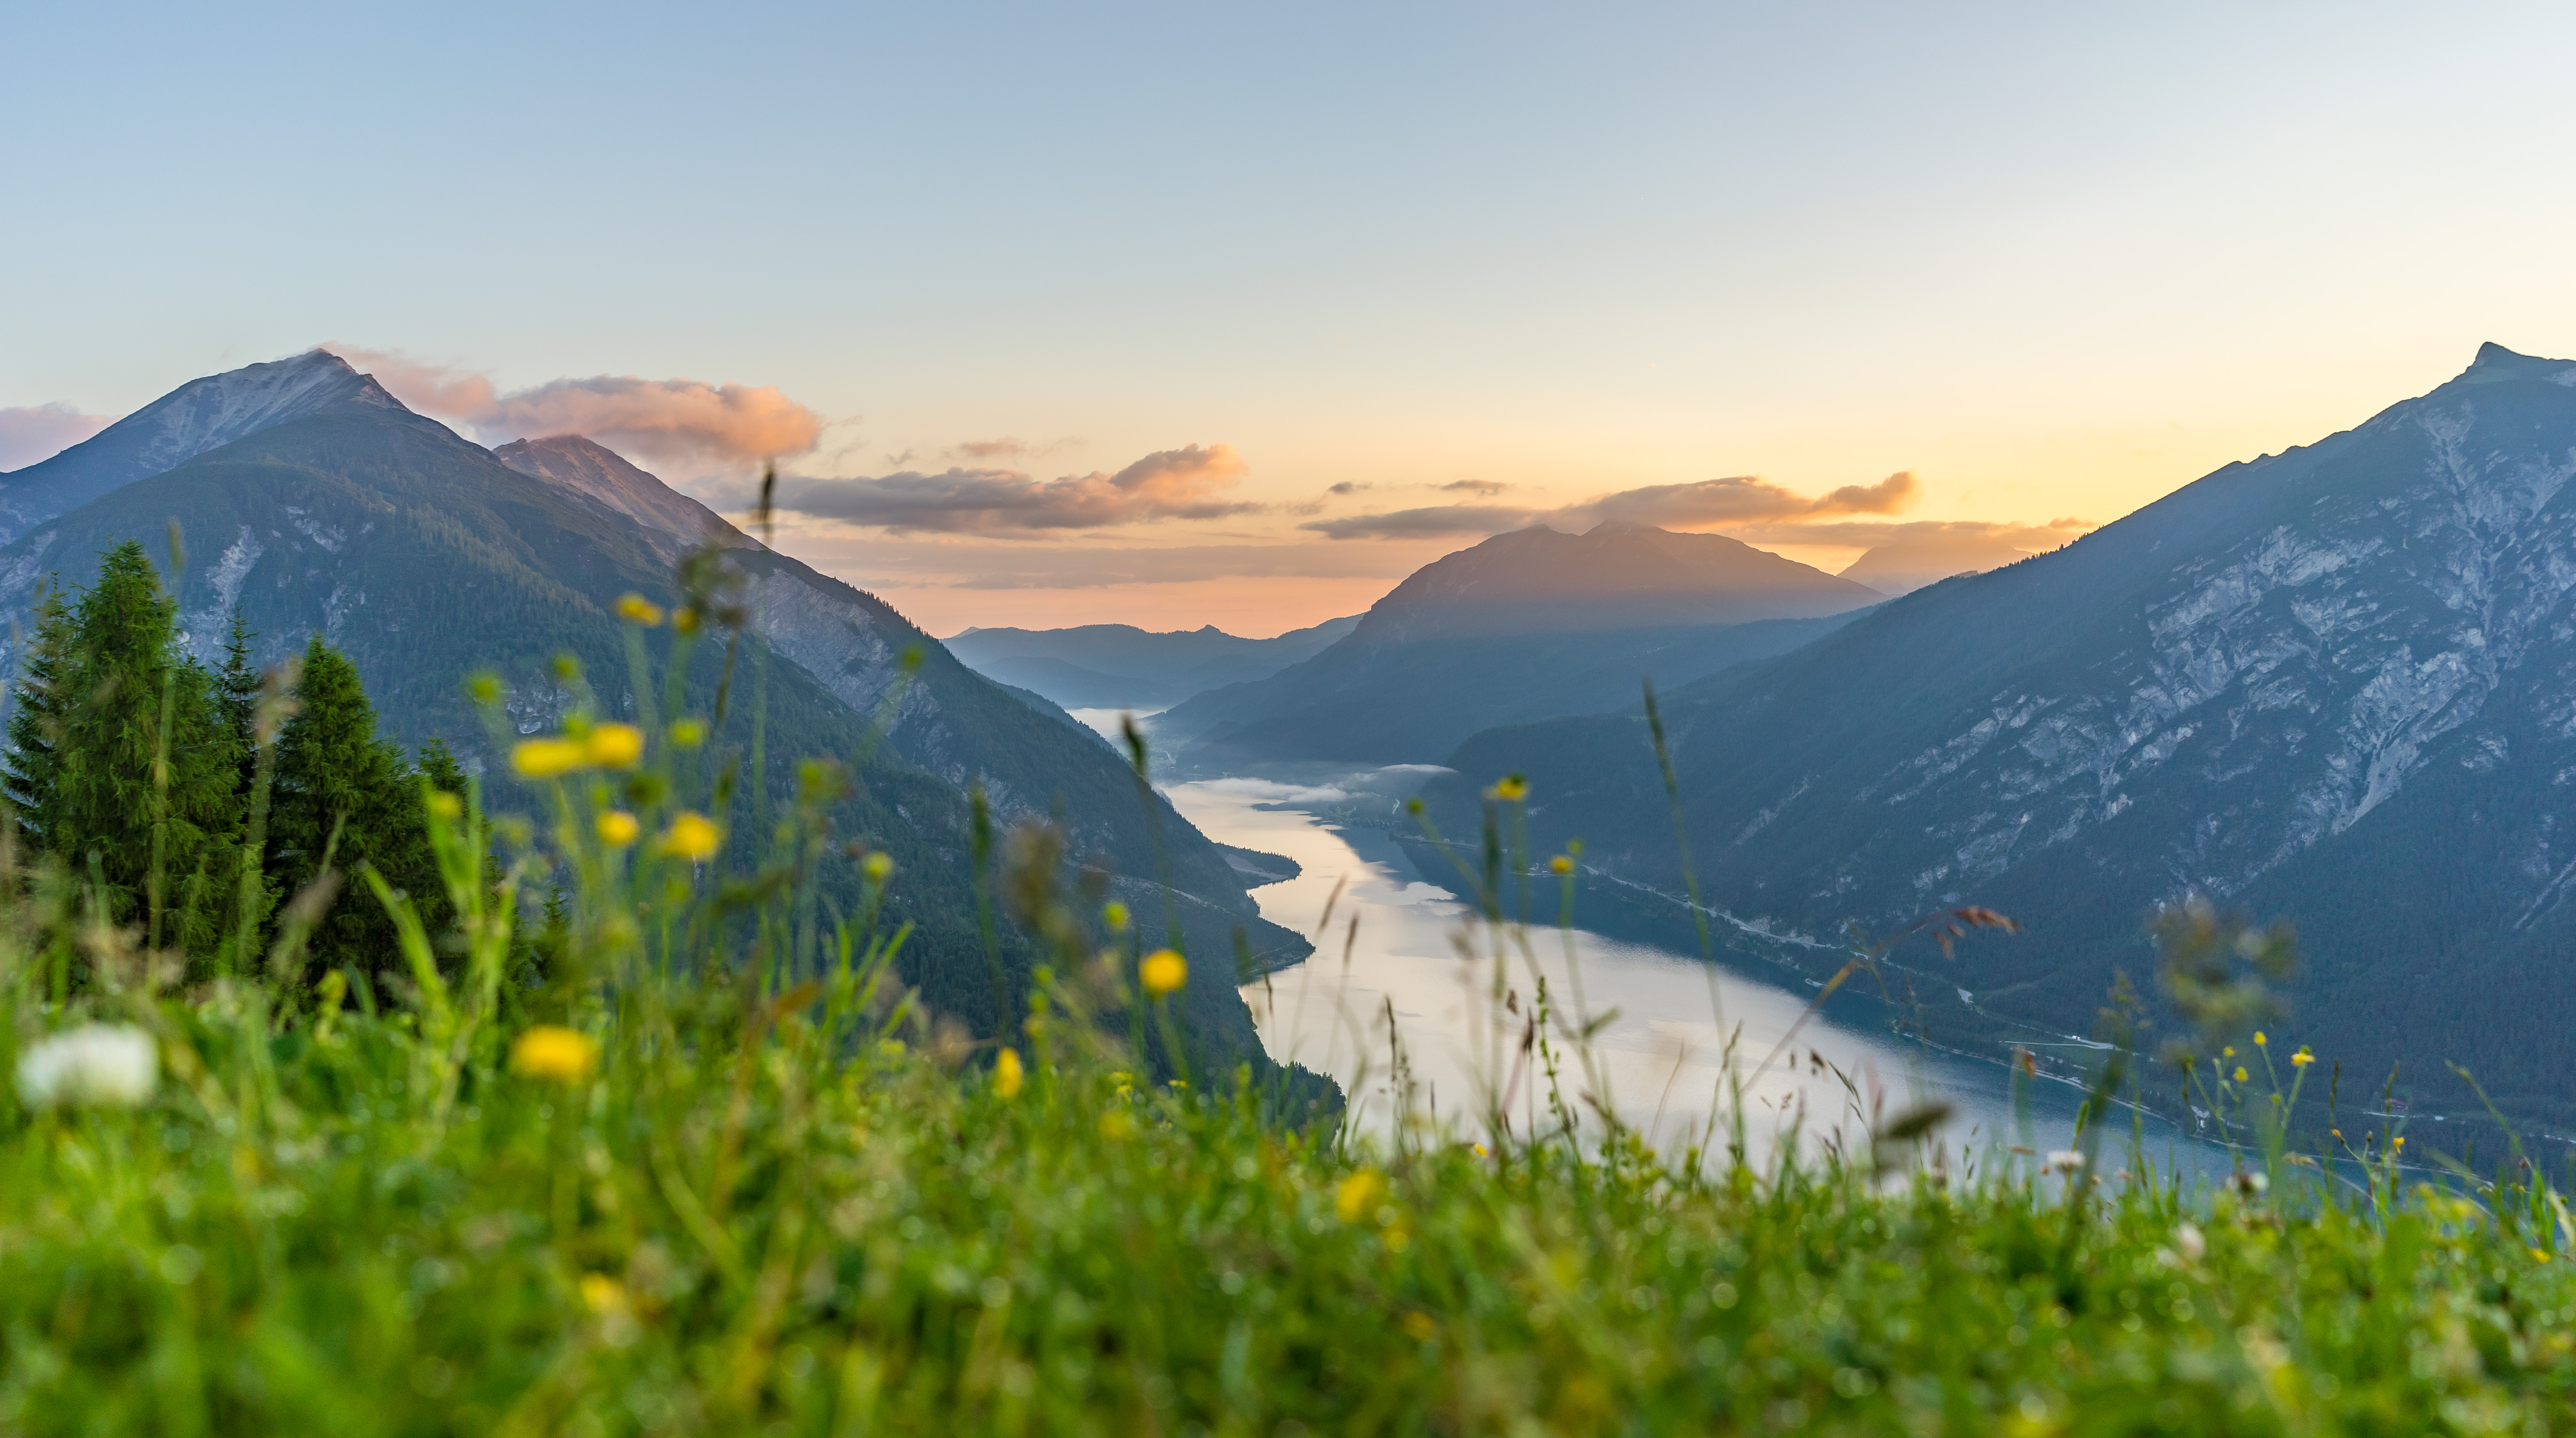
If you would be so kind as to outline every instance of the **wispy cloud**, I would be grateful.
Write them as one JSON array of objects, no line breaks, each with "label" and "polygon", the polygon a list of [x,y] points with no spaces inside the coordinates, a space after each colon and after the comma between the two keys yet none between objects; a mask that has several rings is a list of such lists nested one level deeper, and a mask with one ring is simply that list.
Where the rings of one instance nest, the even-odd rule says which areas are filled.
[{"label": "wispy cloud", "polygon": [[824,426],[816,413],[774,387],[628,376],[568,378],[517,391],[501,392],[488,375],[417,360],[400,353],[333,344],[324,347],[372,375],[407,406],[429,415],[463,422],[486,444],[563,434],[582,434],[641,461],[662,466],[732,465],[812,451]]},{"label": "wispy cloud", "polygon": [[1508,483],[1470,478],[1449,482],[1437,487],[1443,491],[1458,492],[1470,492],[1489,497],[1500,493],[1510,487]]},{"label": "wispy cloud", "polygon": [[[1920,495],[1920,484],[1911,472],[1898,472],[1874,484],[1844,486],[1819,496],[1805,496],[1757,476],[1740,476],[1681,484],[1648,486],[1606,494],[1557,509],[1462,503],[1313,521],[1301,527],[1334,539],[1397,538],[1491,534],[1536,523],[1580,529],[1611,520],[1665,527],[1698,527],[1861,513],[1890,513],[1908,506]],[[1442,489],[1470,488],[1490,494],[1482,481],[1459,481]]]},{"label": "wispy cloud", "polygon": [[114,421],[114,417],[87,414],[60,403],[0,409],[0,471],[16,469],[43,460],[98,433]]},{"label": "wispy cloud", "polygon": [[1019,470],[953,468],[936,474],[907,471],[878,477],[781,479],[778,506],[806,515],[891,530],[1005,535],[1093,529],[1162,519],[1212,519],[1254,511],[1261,506],[1226,500],[1220,494],[1249,468],[1232,446],[1221,443],[1154,452],[1120,470],[1039,480]]},{"label": "wispy cloud", "polygon": [[965,441],[953,447],[949,453],[980,461],[1001,458],[1014,458],[1027,453],[1030,447],[1026,442],[1013,437],[1007,436],[987,441]]},{"label": "wispy cloud", "polygon": [[1069,590],[1275,578],[1380,580],[1391,584],[1440,551],[1395,545],[1334,545],[1307,540],[1278,543],[1202,543],[1155,546],[1067,542],[1032,544],[1023,539],[947,535],[902,538],[825,523],[794,533],[794,551],[833,572],[867,576],[870,584],[909,589],[938,588],[984,591]]},{"label": "wispy cloud", "polygon": [[1515,507],[1454,504],[1311,521],[1299,527],[1337,539],[1409,539],[1494,534],[1539,522],[1543,512]]}]

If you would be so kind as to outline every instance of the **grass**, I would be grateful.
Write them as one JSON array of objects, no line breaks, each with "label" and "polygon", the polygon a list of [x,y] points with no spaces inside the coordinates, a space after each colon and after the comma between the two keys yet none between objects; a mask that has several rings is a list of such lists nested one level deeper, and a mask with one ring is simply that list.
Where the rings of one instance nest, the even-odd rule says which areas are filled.
[{"label": "grass", "polygon": [[[2226,1433],[2534,1433],[2576,1429],[2576,1280],[2563,1208],[2540,1183],[2413,1188],[2386,1162],[2346,1185],[2272,1147],[2256,1181],[2186,1191],[2135,1170],[2075,1184],[2001,1157],[1972,1178],[1930,1159],[1902,1120],[1868,1151],[1787,1147],[1759,1168],[1735,1145],[1660,1154],[1553,1090],[1559,1122],[1541,1131],[1287,1126],[1238,1075],[1148,1084],[1136,1059],[1174,1015],[1135,987],[1143,944],[1089,954],[1044,831],[1022,830],[995,885],[1014,921],[1053,951],[1007,1059],[915,1006],[891,979],[903,937],[871,921],[890,874],[841,848],[818,818],[848,771],[809,764],[756,873],[714,873],[679,814],[729,815],[725,766],[674,741],[670,715],[648,716],[641,768],[581,764],[526,788],[531,815],[487,823],[475,795],[433,807],[433,831],[465,928],[448,946],[410,934],[407,990],[377,996],[301,972],[292,922],[264,972],[179,990],[175,961],[92,919],[63,871],[0,854],[0,1058],[12,1068],[50,1034],[102,1022],[149,1032],[163,1078],[140,1104],[0,1104],[0,1434],[819,1434]],[[571,877],[541,977],[520,969],[533,886],[549,871]],[[862,913],[824,912],[815,877],[836,862],[867,875]],[[1527,935],[1488,925],[1496,961]]]}]

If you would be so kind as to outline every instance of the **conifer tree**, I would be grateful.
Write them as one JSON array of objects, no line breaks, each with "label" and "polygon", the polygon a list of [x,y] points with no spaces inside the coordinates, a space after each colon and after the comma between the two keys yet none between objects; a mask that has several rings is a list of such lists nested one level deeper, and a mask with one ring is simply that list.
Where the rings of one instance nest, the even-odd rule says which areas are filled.
[{"label": "conifer tree", "polygon": [[251,663],[251,641],[258,636],[248,629],[238,604],[231,612],[223,666],[215,676],[222,721],[237,738],[240,758],[240,790],[247,799],[256,771],[256,738],[254,724],[263,678]]},{"label": "conifer tree", "polygon": [[418,774],[431,788],[463,797],[468,786],[468,778],[460,763],[443,739],[434,736],[418,750]]},{"label": "conifer tree", "polygon": [[49,584],[39,598],[31,640],[15,690],[7,731],[9,751],[4,791],[19,823],[39,848],[48,830],[59,821],[60,751],[65,706],[69,703],[74,639],[72,615],[57,584]]},{"label": "conifer tree", "polygon": [[373,864],[393,888],[409,893],[433,939],[453,924],[428,842],[419,781],[397,745],[377,737],[376,715],[349,658],[316,636],[307,646],[296,695],[300,706],[279,736],[268,831],[269,872],[285,894],[298,892],[322,872],[327,850],[331,867],[347,879],[342,893],[310,938],[310,953],[323,968],[352,964],[375,971],[403,969],[396,930],[381,906],[355,877],[361,864]]},{"label": "conifer tree", "polygon": [[22,773],[44,844],[85,881],[94,875],[111,918],[151,924],[146,940],[208,953],[230,907],[219,898],[224,880],[234,872],[241,819],[238,742],[222,716],[212,676],[180,648],[175,606],[140,543],[129,540],[108,552],[95,583],[71,609],[68,635],[56,634],[57,670],[48,680],[55,740],[52,752]]}]

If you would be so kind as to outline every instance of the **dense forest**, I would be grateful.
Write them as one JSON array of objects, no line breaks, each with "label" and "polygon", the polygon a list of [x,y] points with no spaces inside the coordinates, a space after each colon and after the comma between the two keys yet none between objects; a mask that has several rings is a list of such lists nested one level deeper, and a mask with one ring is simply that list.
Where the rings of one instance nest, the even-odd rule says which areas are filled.
[{"label": "dense forest", "polygon": [[40,602],[7,724],[6,794],[23,842],[57,859],[102,921],[140,927],[150,948],[187,953],[193,978],[246,969],[271,938],[285,900],[312,892],[308,954],[363,986],[397,950],[391,922],[377,903],[329,903],[344,875],[374,871],[415,902],[433,934],[450,922],[423,822],[424,787],[459,794],[466,779],[448,746],[434,738],[412,753],[377,735],[377,714],[350,660],[316,634],[296,660],[261,675],[248,661],[254,636],[234,614],[221,667],[207,667],[188,653],[175,604],[139,541],[111,548],[86,590],[50,586]]}]

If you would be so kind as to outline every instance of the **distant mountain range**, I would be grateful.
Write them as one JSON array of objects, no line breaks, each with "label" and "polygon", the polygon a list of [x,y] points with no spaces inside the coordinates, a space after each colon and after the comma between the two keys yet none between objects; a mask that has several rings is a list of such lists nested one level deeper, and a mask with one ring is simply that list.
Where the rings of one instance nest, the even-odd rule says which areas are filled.
[{"label": "distant mountain range", "polygon": [[[336,357],[318,352],[196,381],[52,459],[0,476],[0,512],[14,538],[0,549],[0,610],[23,619],[40,582],[84,585],[111,544],[139,537],[159,556],[175,519],[191,549],[173,584],[190,646],[211,659],[236,605],[259,634],[258,658],[274,661],[319,632],[355,660],[391,731],[410,743],[438,734],[488,770],[495,758],[461,691],[468,673],[490,667],[508,680],[510,720],[522,734],[552,727],[577,697],[550,669],[555,654],[576,655],[612,713],[633,703],[613,603],[626,591],[670,599],[672,557],[713,536],[747,577],[752,629],[727,742],[747,745],[751,710],[765,704],[770,787],[782,802],[798,757],[855,753],[910,647],[926,656],[866,777],[868,793],[838,816],[844,833],[887,847],[899,864],[896,904],[919,925],[907,972],[943,1010],[990,1028],[991,988],[967,877],[965,787],[980,781],[1004,819],[1063,812],[1077,858],[1104,862],[1138,913],[1161,913],[1153,875],[1168,872],[1198,967],[1186,999],[1195,1029],[1237,1057],[1265,1063],[1232,979],[1235,930],[1275,963],[1303,954],[1304,941],[1262,920],[1229,859],[1158,798],[1148,810],[1122,760],[1061,715],[1045,716],[970,670],[878,599],[766,548],[604,448],[579,438],[538,439],[487,451],[408,409]],[[703,653],[691,690],[708,703],[718,656]],[[0,664],[16,669],[16,629],[0,640]],[[1028,952],[1012,938],[1007,958],[1024,967]]]},{"label": "distant mountain range", "polygon": [[[2576,1074],[2564,1064],[2576,1003],[2576,436],[2576,365],[2487,346],[2459,378],[2317,444],[2225,468],[2061,550],[1911,593],[1785,655],[1730,669],[1670,694],[1665,711],[1701,882],[1734,945],[1793,962],[1828,963],[1847,922],[1883,932],[1933,906],[1979,902],[2023,921],[2022,937],[1914,962],[1933,1029],[1972,1046],[2087,1032],[2120,971],[2151,993],[2155,958],[2142,923],[2155,904],[2192,888],[2298,926],[2307,963],[2273,1052],[2304,1042],[2340,1066],[2346,1107],[2394,1082],[2421,1112],[2477,1113],[2477,1101],[2446,1065],[2467,1065],[2510,1115],[2576,1124]],[[1490,730],[1462,744],[1429,796],[1451,824],[1472,824],[1478,786],[1511,771],[1528,775],[1535,843],[1581,838],[1596,890],[1676,913],[1683,880],[1642,718],[1633,711]]]},{"label": "distant mountain range", "polygon": [[1385,764],[1443,762],[1466,737],[1493,724],[1616,709],[1637,700],[1641,677],[1677,685],[1742,661],[1782,653],[1832,630],[1885,597],[1869,588],[1721,536],[1606,522],[1579,536],[1539,526],[1500,535],[1423,567],[1370,609],[1346,635],[1311,659],[1264,680],[1203,693],[1151,721],[1155,740],[1193,769],[1223,769],[1282,759]]},{"label": "distant mountain range", "polygon": [[1026,688],[1068,708],[1124,708],[1149,711],[1166,707],[1210,689],[1267,677],[1324,649],[1359,624],[1352,616],[1263,639],[1240,638],[1209,626],[1193,631],[1151,632],[1129,625],[1092,625],[1049,630],[971,628],[945,641],[952,653],[977,671],[1006,684]]}]

